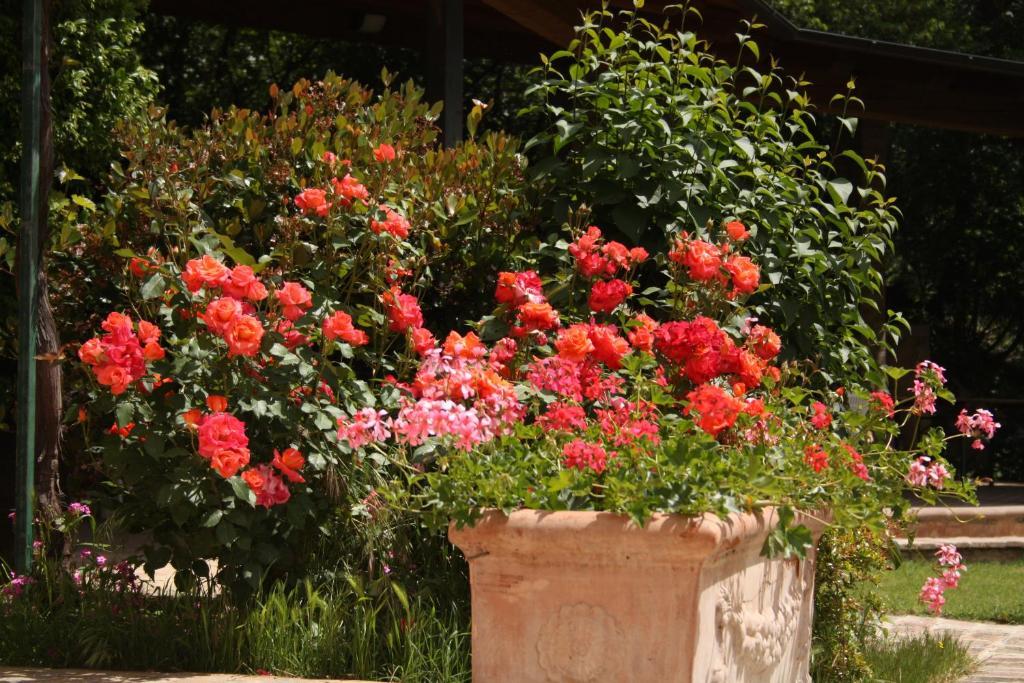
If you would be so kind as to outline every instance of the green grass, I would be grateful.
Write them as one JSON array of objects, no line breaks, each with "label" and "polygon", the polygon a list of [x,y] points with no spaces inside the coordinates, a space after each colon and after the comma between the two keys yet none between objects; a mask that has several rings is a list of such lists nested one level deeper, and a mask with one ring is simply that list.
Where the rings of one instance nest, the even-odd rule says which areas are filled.
[{"label": "green grass", "polygon": [[34,585],[17,599],[0,599],[0,665],[210,672],[271,673],[296,677],[353,678],[410,683],[467,683],[470,679],[468,617],[462,604],[445,605],[425,597],[410,598],[396,583],[384,580],[368,585],[352,578],[316,587],[306,582],[289,591],[279,586],[252,602],[239,606],[219,595],[145,595],[134,592],[118,592],[102,586],[81,591],[63,581]]},{"label": "green grass", "polygon": [[869,643],[865,654],[874,674],[876,681],[888,683],[954,683],[974,670],[976,664],[964,645],[948,634],[938,637],[925,634],[914,638],[890,638]]},{"label": "green grass", "polygon": [[[986,621],[1015,624],[1024,624],[1024,591],[1019,590],[1024,580],[1024,562],[980,562],[970,562],[962,577],[959,588],[947,591],[945,595],[947,600],[943,610],[943,617],[972,621]],[[935,575],[934,565],[929,559],[906,559],[899,568],[883,575],[879,590],[889,612],[900,614],[929,614],[924,605],[918,601],[919,590],[927,577]]]}]

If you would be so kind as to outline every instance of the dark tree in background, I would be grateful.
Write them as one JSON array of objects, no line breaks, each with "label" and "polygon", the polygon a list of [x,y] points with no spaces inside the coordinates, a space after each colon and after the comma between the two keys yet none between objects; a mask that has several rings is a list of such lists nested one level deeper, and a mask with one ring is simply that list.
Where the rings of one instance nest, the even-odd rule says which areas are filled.
[{"label": "dark tree in background", "polygon": [[[990,406],[1004,427],[987,451],[952,454],[952,461],[968,472],[1024,481],[1024,461],[1018,456],[1024,446],[1024,301],[1019,292],[1024,275],[1024,141],[908,126],[892,126],[887,166],[890,191],[904,215],[896,238],[896,258],[889,269],[887,304],[928,330],[929,356],[950,370],[951,382],[967,408]],[[776,0],[773,4],[802,26],[860,36],[1007,59],[1024,60],[1024,0],[906,0],[888,3],[851,3],[844,0]],[[954,410],[939,417],[950,424]]]},{"label": "dark tree in background", "polygon": [[[381,69],[386,68],[399,83],[411,79],[422,85],[425,79],[424,60],[419,50],[312,37],[292,33],[216,25],[150,13],[146,18],[146,31],[140,47],[144,63],[158,74],[161,90],[160,102],[168,107],[170,117],[183,124],[198,125],[212,108],[232,105],[260,109],[269,105],[268,87],[272,82],[286,87],[301,78],[316,79],[331,70],[371,87],[379,87]],[[466,112],[471,108],[473,99],[492,104],[481,126],[524,133],[516,118],[516,112],[524,105],[525,65],[482,59],[467,59],[465,67]]]}]

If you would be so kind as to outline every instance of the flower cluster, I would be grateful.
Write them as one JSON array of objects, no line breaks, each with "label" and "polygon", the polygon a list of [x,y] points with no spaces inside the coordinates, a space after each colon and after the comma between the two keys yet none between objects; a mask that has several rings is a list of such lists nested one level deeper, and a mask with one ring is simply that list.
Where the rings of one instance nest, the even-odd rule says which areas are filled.
[{"label": "flower cluster", "polygon": [[[334,206],[350,208],[355,200],[365,203],[369,196],[367,188],[348,172],[340,179],[336,177],[330,180],[330,190],[319,188],[307,188],[300,192],[294,199],[294,204],[304,215],[314,215],[320,217],[326,217]],[[331,163],[332,159],[328,158],[326,162]]]},{"label": "flower cluster", "polygon": [[401,386],[405,394],[394,417],[390,417],[387,412],[364,408],[347,418],[338,418],[338,439],[354,449],[393,438],[399,443],[415,447],[431,438],[447,438],[458,448],[466,450],[491,440],[507,431],[509,426],[521,418],[523,410],[513,387],[502,375],[506,368],[499,359],[501,354],[489,353],[475,333],[470,332],[464,336],[452,331],[440,347],[430,344],[428,348],[416,349],[422,357],[413,382]]},{"label": "flower cluster", "polygon": [[80,359],[92,368],[97,381],[102,385],[109,387],[113,396],[123,394],[131,385],[146,376],[146,362],[162,359],[166,353],[158,341],[162,332],[157,326],[141,319],[136,325],[128,315],[111,312],[101,325],[106,334],[90,339],[81,346],[78,353]]},{"label": "flower cluster", "polygon": [[769,329],[760,325],[753,327],[744,346],[738,346],[733,338],[720,328],[715,321],[704,316],[697,316],[691,321],[675,321],[662,324],[654,332],[654,345],[656,350],[669,361],[670,367],[694,384],[702,384],[724,376],[731,376],[731,384],[739,395],[759,386],[766,374],[774,380],[778,379],[778,369],[770,366],[770,362],[779,352],[781,348],[777,335]]},{"label": "flower cluster", "polygon": [[[185,419],[186,423],[195,423],[198,439],[197,453],[209,462],[212,469],[225,478],[233,477],[250,463],[251,455],[245,422],[222,409],[227,406],[221,402],[222,397],[212,397],[208,402],[222,410],[210,413],[196,421],[194,413]],[[275,450],[271,464],[260,464],[241,472],[241,477],[256,496],[256,504],[267,507],[286,503],[290,497],[290,492],[284,480],[288,479],[291,483],[304,483],[305,479],[299,473],[305,463],[302,453],[294,448],[288,448],[281,452]]]},{"label": "flower cluster", "polygon": [[955,545],[949,544],[944,544],[936,551],[937,563],[942,575],[935,577],[929,577],[922,586],[919,596],[920,601],[924,603],[933,614],[940,615],[946,600],[944,594],[946,590],[958,588],[962,572],[966,570],[962,557]]},{"label": "flower cluster", "polygon": [[914,399],[914,411],[919,414],[925,413],[933,415],[936,411],[936,404],[937,392],[946,384],[945,369],[929,360],[924,360],[915,367],[915,377],[912,388]]},{"label": "flower cluster", "polygon": [[920,456],[911,462],[905,480],[912,486],[921,488],[930,487],[941,490],[951,475],[943,463],[934,461],[928,456]]},{"label": "flower cluster", "polygon": [[[329,180],[327,189],[314,187],[304,189],[294,197],[293,202],[303,215],[326,218],[336,206],[347,210],[357,201],[367,206],[370,195],[369,190],[350,173],[346,173],[342,178],[334,177]],[[408,237],[411,227],[407,219],[389,206],[383,204],[379,206],[379,214],[369,220],[369,227],[374,234],[388,233],[401,241]],[[372,153],[377,162],[384,164],[394,161],[397,155],[396,149],[391,144],[381,143]],[[331,168],[339,164],[350,166],[349,160],[338,160],[335,154],[326,151],[322,160]]]},{"label": "flower cluster", "polygon": [[726,224],[727,241],[717,244],[692,236],[684,231],[668,255],[670,261],[685,269],[690,279],[706,285],[716,285],[724,289],[729,288],[727,294],[730,299],[757,291],[760,283],[760,268],[748,257],[730,253],[734,245],[747,239],[749,234],[744,225],[736,220]]},{"label": "flower cluster", "polygon": [[996,422],[992,413],[985,409],[980,409],[970,416],[964,408],[958,416],[955,424],[960,433],[966,437],[972,439],[971,447],[978,450],[985,448],[982,439],[991,440],[997,430],[1001,427],[1000,423]]},{"label": "flower cluster", "polygon": [[614,452],[610,454],[599,444],[589,443],[579,439],[575,439],[564,445],[562,450],[564,465],[568,468],[583,470],[589,470],[597,474],[604,472],[607,467],[608,458],[616,456]]},{"label": "flower cluster", "polygon": [[[583,235],[569,246],[568,250],[575,261],[577,271],[586,278],[599,278],[613,281],[618,275],[627,273],[647,259],[649,255],[647,251],[641,247],[628,248],[624,245],[616,241],[605,242],[600,229],[596,226],[589,226]],[[623,282],[618,279],[620,289]]]}]

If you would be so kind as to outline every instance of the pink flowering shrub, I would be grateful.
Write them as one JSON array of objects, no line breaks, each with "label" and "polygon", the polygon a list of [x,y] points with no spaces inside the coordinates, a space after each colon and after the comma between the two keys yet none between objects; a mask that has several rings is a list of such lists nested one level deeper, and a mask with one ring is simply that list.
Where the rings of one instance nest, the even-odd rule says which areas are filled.
[{"label": "pink flowering shrub", "polygon": [[[942,369],[928,361],[917,368],[915,387],[903,398],[874,387],[823,387],[811,368],[797,361],[779,362],[783,342],[771,328],[750,317],[743,305],[747,296],[771,287],[761,280],[758,264],[744,253],[750,232],[736,220],[696,233],[680,233],[668,254],[652,254],[606,239],[598,227],[580,228],[556,255],[562,267],[547,278],[535,270],[500,273],[494,288],[495,310],[469,332],[451,332],[441,340],[425,336],[412,349],[419,359],[407,375],[395,378],[376,406],[355,407],[339,423],[339,444],[368,456],[399,453],[425,471],[410,482],[411,495],[436,522],[470,523],[483,508],[596,509],[628,514],[641,521],[654,512],[725,513],[771,505],[811,512],[828,511],[836,525],[847,529],[864,523],[882,533],[889,522],[884,510],[900,515],[907,505],[901,493],[909,486],[930,501],[941,491],[970,498],[970,488],[952,479],[952,468],[941,456],[949,436],[934,428],[904,451],[896,446],[901,429],[917,423],[947,393]],[[768,550],[802,553],[809,539],[806,530],[782,528],[770,541]],[[402,312],[397,295],[390,298],[392,325],[407,331],[424,323],[420,316]],[[976,420],[969,433],[988,428]]]}]

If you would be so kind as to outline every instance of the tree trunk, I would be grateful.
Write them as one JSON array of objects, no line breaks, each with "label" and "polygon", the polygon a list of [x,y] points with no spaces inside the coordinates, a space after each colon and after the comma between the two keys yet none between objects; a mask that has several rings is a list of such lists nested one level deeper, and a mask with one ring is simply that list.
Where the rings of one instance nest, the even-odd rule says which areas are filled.
[{"label": "tree trunk", "polygon": [[[50,26],[53,2],[46,0],[43,5],[42,30],[42,64],[40,142],[40,175],[38,299],[37,336],[36,456],[35,489],[37,509],[44,519],[51,519],[60,512],[59,457],[61,444],[62,400],[62,369],[58,359],[61,347],[58,330],[49,299],[46,257],[50,236],[49,213],[49,191],[53,178],[54,162],[50,92],[49,58],[52,51]],[[23,256],[20,249],[16,256]]]}]

